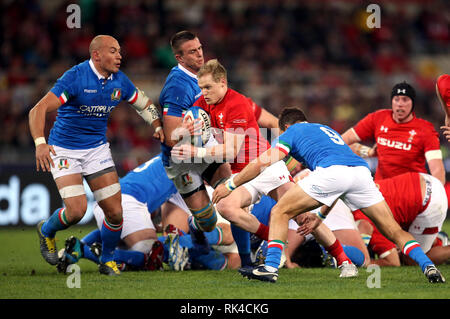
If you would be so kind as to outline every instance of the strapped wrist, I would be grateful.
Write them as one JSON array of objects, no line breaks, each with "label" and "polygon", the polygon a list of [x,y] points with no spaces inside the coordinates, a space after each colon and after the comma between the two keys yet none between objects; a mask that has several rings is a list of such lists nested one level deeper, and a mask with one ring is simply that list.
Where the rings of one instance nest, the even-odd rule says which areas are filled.
[{"label": "strapped wrist", "polygon": [[46,139],[43,137],[39,137],[35,139],[34,142],[36,147],[41,144],[46,144]]},{"label": "strapped wrist", "polygon": [[318,213],[316,213],[319,218],[319,219],[323,220],[327,217],[323,215],[320,211],[319,209],[317,212]]},{"label": "strapped wrist", "polygon": [[232,178],[229,178],[225,183],[225,187],[230,191],[234,191],[232,190],[236,189],[236,186]]},{"label": "strapped wrist", "polygon": [[363,145],[359,148],[359,152],[362,158],[363,157],[369,157],[369,152],[371,149],[370,147]]}]

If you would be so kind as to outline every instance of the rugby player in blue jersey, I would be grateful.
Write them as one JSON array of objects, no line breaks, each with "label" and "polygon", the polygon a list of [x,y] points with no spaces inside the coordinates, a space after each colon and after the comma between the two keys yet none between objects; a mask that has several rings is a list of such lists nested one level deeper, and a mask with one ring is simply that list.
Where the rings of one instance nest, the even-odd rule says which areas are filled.
[{"label": "rugby player in blue jersey", "polygon": [[[87,210],[87,200],[83,185],[84,176],[106,217],[101,230],[103,249],[99,267],[100,273],[110,275],[121,274],[113,259],[113,252],[120,238],[122,222],[121,192],[117,174],[106,137],[107,123],[111,111],[124,99],[155,129],[154,137],[164,142],[164,137],[157,109],[143,91],[136,88],[126,75],[119,70],[122,58],[118,41],[113,37],[106,35],[99,35],[92,40],[89,48],[90,58],[66,71],[57,81],[54,86],[32,109],[29,114],[30,131],[36,146],[36,160],[37,170],[47,171],[51,172],[64,203],[65,207],[58,209],[45,221],[41,221],[38,225],[41,254],[48,263],[55,265],[58,260],[55,238],[56,231],[65,229],[81,220]],[[48,144],[44,136],[46,113],[58,110],[58,115],[49,136]]]},{"label": "rugby player in blue jersey", "polygon": [[[151,216],[163,203],[168,202],[182,210],[184,215],[191,214],[171,180],[167,177],[162,163],[161,154],[136,167],[119,180],[122,194],[123,222],[123,228],[121,234],[121,241],[114,253],[114,260],[122,270],[126,266],[133,270],[154,270],[161,269],[163,260],[174,270],[183,270],[188,260],[193,264],[200,264],[208,269],[221,270],[229,263],[223,254],[212,249],[206,254],[201,256],[192,250],[193,246],[190,236],[180,236],[170,233],[168,237],[158,237]],[[99,229],[93,231],[80,240],[72,235],[66,241],[65,247],[60,257],[57,267],[59,271],[64,272],[68,265],[75,263],[81,258],[86,258],[99,264],[98,253],[101,249],[102,235],[101,230],[104,220],[104,215],[101,207],[96,202],[93,207],[93,212]],[[229,227],[225,226],[221,220],[213,231],[205,233],[210,245],[231,245],[233,241]]]},{"label": "rugby player in blue jersey", "polygon": [[[328,126],[316,123],[308,123],[305,114],[299,108],[285,108],[279,116],[279,126],[282,133],[276,146],[269,149],[250,163],[237,175],[227,182],[228,188],[222,185],[216,189],[213,195],[213,203],[230,194],[231,190],[236,188],[255,178],[268,167],[290,155],[313,172],[284,193],[271,211],[268,248],[265,264],[252,269],[243,268],[241,274],[246,277],[263,281],[275,282],[278,278],[278,267],[281,255],[286,242],[289,220],[298,215],[319,207],[323,205],[327,208],[332,208],[337,199],[341,198],[352,211],[359,209],[372,220],[380,231],[389,239],[402,249],[403,253],[418,263],[428,280],[433,283],[444,283],[445,279],[430,259],[426,256],[421,247],[408,232],[403,231],[394,219],[389,207],[374,182],[366,161],[354,154],[339,134]],[[330,209],[324,209],[318,217],[328,214]]]},{"label": "rugby player in blue jersey", "polygon": [[228,163],[174,163],[171,157],[171,149],[182,138],[181,129],[187,129],[191,134],[194,130],[194,125],[182,121],[186,110],[191,107],[202,94],[199,87],[196,74],[204,63],[203,48],[197,36],[189,31],[181,31],[172,36],[170,43],[178,65],[172,68],[160,93],[159,102],[163,110],[163,117],[165,141],[161,145],[163,162],[168,176],[173,182],[189,208],[193,217],[189,217],[189,229],[195,245],[198,249],[207,253],[209,248],[203,232],[208,232],[214,229],[217,220],[215,209],[211,202],[205,188],[204,180],[213,187],[232,174]]}]

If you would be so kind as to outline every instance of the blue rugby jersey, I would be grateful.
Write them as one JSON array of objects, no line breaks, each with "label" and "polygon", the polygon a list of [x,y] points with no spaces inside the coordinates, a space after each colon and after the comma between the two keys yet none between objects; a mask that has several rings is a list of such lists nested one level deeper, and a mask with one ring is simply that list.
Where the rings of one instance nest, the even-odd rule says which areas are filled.
[{"label": "blue rugby jersey", "polygon": [[65,72],[57,81],[51,90],[60,100],[62,104],[58,109],[58,114],[55,122],[51,130],[48,143],[54,145],[70,149],[86,149],[96,147],[102,144],[106,143],[106,134],[108,118],[111,112],[122,100],[126,100],[131,103],[135,101],[137,94],[136,88],[126,75],[120,71],[111,75],[107,80],[99,74],[90,60],[86,60]]},{"label": "blue rugby jersey", "polygon": [[[163,110],[163,114],[178,117],[183,117],[186,110],[193,105],[196,100],[202,95],[201,91],[199,87],[196,75],[187,70],[180,65],[173,67],[168,76],[159,97],[159,102]],[[163,156],[162,156],[164,165],[168,166],[168,160],[170,157],[171,148],[162,142],[161,147]]]},{"label": "blue rugby jersey", "polygon": [[173,195],[177,192],[174,183],[167,177],[161,158],[161,153],[159,155],[142,164],[133,170],[129,172],[123,177],[120,180],[122,194],[127,194],[132,196],[140,202],[148,204],[147,205],[149,212],[153,212]]},{"label": "blue rugby jersey", "polygon": [[305,122],[292,125],[283,133],[279,137],[276,146],[278,148],[286,154],[290,154],[295,159],[313,171],[318,167],[328,167],[334,165],[357,166],[368,166],[367,162],[363,159],[355,154],[343,140],[339,134],[328,126],[316,123],[309,123]]}]

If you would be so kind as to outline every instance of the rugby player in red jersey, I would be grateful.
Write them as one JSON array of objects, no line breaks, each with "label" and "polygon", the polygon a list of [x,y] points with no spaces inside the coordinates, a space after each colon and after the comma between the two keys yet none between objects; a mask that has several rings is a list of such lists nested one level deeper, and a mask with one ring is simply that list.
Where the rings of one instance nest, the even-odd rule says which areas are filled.
[{"label": "rugby player in red jersey", "polygon": [[[431,174],[445,184],[445,172],[438,134],[431,123],[423,119],[417,118],[414,112],[415,91],[411,85],[405,82],[394,85],[391,95],[392,108],[379,110],[369,114],[342,135],[345,142],[350,145],[363,141],[374,140],[378,159],[378,164],[374,180],[389,178],[407,172],[417,172],[428,173],[426,166],[427,165]],[[363,158],[373,154],[375,150],[363,145],[359,145],[352,149]]]},{"label": "rugby player in red jersey", "polygon": [[[184,160],[188,160],[194,157],[203,159],[204,161],[229,162],[233,174],[237,173],[243,169],[247,164],[269,148],[270,144],[262,135],[255,116],[255,107],[250,99],[228,87],[226,70],[217,60],[213,59],[204,64],[198,73],[198,83],[203,95],[193,104],[206,110],[210,116],[211,126],[214,130],[214,136],[219,144],[211,147],[195,147],[189,144],[176,145],[172,150],[172,156]],[[242,236],[249,236],[247,232],[255,233],[262,238],[267,237],[268,227],[259,222],[256,217],[246,212],[242,207],[248,207],[259,194],[245,190],[243,190],[242,198],[234,201],[232,205],[217,205],[218,210],[224,218],[230,221],[234,226],[233,235],[238,246],[240,241],[235,235],[240,236],[235,232],[241,232]],[[267,183],[263,191],[266,195],[289,181],[289,173],[285,164],[281,161],[274,172],[279,178],[277,183]],[[240,255],[243,266],[250,263],[250,250],[247,256]],[[246,235],[242,232],[236,228],[245,230]]]},{"label": "rugby player in red jersey", "polygon": [[446,74],[442,74],[437,80],[436,87],[436,93],[440,103],[445,113],[445,125],[440,127],[443,129],[443,134],[449,142],[450,140],[450,75]]},{"label": "rugby player in red jersey", "polygon": [[[428,174],[411,172],[395,176],[395,177],[376,181],[380,190],[389,206],[396,221],[404,230],[412,234],[429,258],[437,265],[444,263],[450,259],[450,246],[435,246],[434,242],[439,232],[446,217],[447,211],[447,197],[443,185],[435,178]],[[353,212],[355,221],[359,221],[359,228],[362,233],[371,236],[370,240],[368,244],[372,251],[377,254],[379,258],[371,262],[383,266],[401,266],[400,257],[396,245],[381,234],[374,225],[360,210]],[[411,262],[404,258],[407,263]],[[370,225],[365,224],[367,221]]]},{"label": "rugby player in red jersey", "polygon": [[[270,148],[270,144],[261,134],[255,116],[255,106],[250,99],[228,87],[226,69],[215,59],[207,62],[198,73],[198,83],[203,95],[193,104],[206,110],[210,116],[212,128],[219,129],[214,135],[219,145],[208,147],[195,147],[189,144],[181,144],[172,149],[172,156],[182,160],[189,160],[193,158],[200,158],[206,161],[226,161],[230,163],[233,174],[239,173],[248,163]],[[268,226],[260,223],[256,217],[246,211],[247,207],[258,201],[262,195],[268,195],[277,200],[293,185],[292,179],[284,161],[278,161],[258,177],[244,186],[239,188],[229,196],[217,203],[216,207],[220,214],[231,223],[233,236],[238,247],[242,268],[251,265],[249,239],[249,232],[254,233],[264,240],[268,240]],[[341,262],[348,259],[332,232],[328,230],[327,234],[319,234],[326,249],[335,257],[339,257]],[[226,183],[227,187],[233,188],[231,178]]]}]

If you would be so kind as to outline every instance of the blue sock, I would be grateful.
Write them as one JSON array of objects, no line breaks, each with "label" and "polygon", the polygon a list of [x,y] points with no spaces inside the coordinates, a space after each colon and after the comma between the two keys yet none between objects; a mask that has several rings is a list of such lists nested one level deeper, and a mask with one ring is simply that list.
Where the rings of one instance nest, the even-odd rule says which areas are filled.
[{"label": "blue sock", "polygon": [[250,249],[251,246],[250,241],[250,233],[235,225],[231,224],[230,225],[232,234],[238,249],[241,260],[241,267],[249,266],[252,264],[250,254],[251,250]]},{"label": "blue sock", "polygon": [[210,245],[218,245],[222,242],[223,236],[223,231],[221,227],[217,225],[215,226],[217,227],[210,232],[206,232],[204,233]]},{"label": "blue sock", "polygon": [[352,262],[354,264],[358,267],[360,267],[364,264],[365,258],[364,254],[361,250],[354,246],[352,246],[342,245],[344,251],[347,256]]},{"label": "blue sock", "polygon": [[404,255],[408,256],[412,259],[421,267],[422,271],[424,271],[427,266],[432,265],[433,265],[433,263],[427,256],[423,251],[421,247],[417,241],[413,240],[411,240],[406,243],[402,250]]},{"label": "blue sock", "polygon": [[114,259],[116,262],[123,263],[136,267],[140,268],[144,267],[145,257],[144,253],[137,251],[128,250],[116,249],[114,252]]},{"label": "blue sock", "polygon": [[114,252],[119,242],[121,234],[123,222],[117,225],[114,225],[108,222],[105,218],[101,228],[102,248],[102,254],[100,259],[101,263],[105,263],[114,260]]},{"label": "blue sock", "polygon": [[89,246],[96,242],[101,242],[101,233],[99,229],[96,229],[89,233],[84,237],[80,241]]},{"label": "blue sock", "polygon": [[192,257],[192,261],[200,264],[210,270],[222,270],[226,268],[227,264],[227,260],[225,256],[221,253],[213,249],[212,248],[208,254],[197,255],[193,255]]},{"label": "blue sock", "polygon": [[268,246],[267,253],[265,261],[265,266],[269,266],[278,269],[280,264],[281,260],[282,253],[285,245],[281,240],[269,240],[268,242]]},{"label": "blue sock", "polygon": [[47,237],[54,238],[57,231],[66,229],[70,226],[67,220],[65,213],[66,209],[64,208],[57,208],[59,209],[55,210],[48,220],[46,220],[42,226],[41,231],[43,235]]},{"label": "blue sock", "polygon": [[89,259],[90,260],[98,264],[100,262],[98,257],[94,254],[91,251],[89,245],[85,244],[83,246],[83,258]]}]

